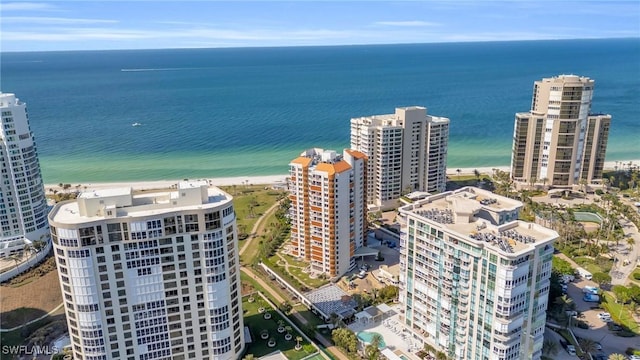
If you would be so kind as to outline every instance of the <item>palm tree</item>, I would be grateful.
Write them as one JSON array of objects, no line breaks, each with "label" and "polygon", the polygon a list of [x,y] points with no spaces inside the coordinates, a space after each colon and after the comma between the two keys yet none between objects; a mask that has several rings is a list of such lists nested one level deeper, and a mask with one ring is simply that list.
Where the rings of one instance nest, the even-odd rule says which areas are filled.
[{"label": "palm tree", "polygon": [[614,354],[609,355],[608,360],[626,360],[626,356],[621,354],[616,353],[612,353]]},{"label": "palm tree", "polygon": [[425,352],[429,355],[431,355],[435,353],[436,352],[436,348],[430,344],[429,343],[425,343],[423,348]]},{"label": "palm tree", "polygon": [[560,314],[563,319],[566,319],[565,324],[565,328],[568,328],[570,323],[571,317],[566,314],[567,310],[573,310],[576,306],[572,299],[572,298],[566,295],[566,294],[556,298],[554,302],[555,304],[560,305],[561,312]]},{"label": "palm tree", "polygon": [[303,340],[301,336],[297,336],[296,339],[296,344],[295,348],[298,349],[300,349],[301,348],[300,343]]},{"label": "palm tree", "polygon": [[544,355],[548,356],[553,358],[558,352],[559,351],[557,342],[554,341],[550,339],[547,339],[543,341],[543,347],[542,351]]},{"label": "palm tree", "polygon": [[546,188],[546,185],[548,181],[548,178],[545,177],[539,180],[543,183],[543,188]]},{"label": "palm tree", "polygon": [[439,360],[447,360],[447,356],[444,352],[438,351],[436,354],[436,359]]},{"label": "palm tree", "polygon": [[380,351],[379,346],[380,345],[382,340],[382,336],[379,334],[374,334],[371,339],[371,343],[365,347],[365,357],[369,360],[375,360],[379,359],[380,355]]},{"label": "palm tree", "polygon": [[17,267],[19,262],[20,262],[21,256],[20,257],[18,253],[14,254],[8,257],[13,260],[14,260],[15,264],[16,268]]},{"label": "palm tree", "polygon": [[631,237],[628,237],[626,241],[630,248],[630,250],[633,249],[633,248],[635,244],[635,240]]},{"label": "palm tree", "polygon": [[457,169],[456,171],[458,175],[458,180],[460,177],[460,175],[462,170],[461,169]]},{"label": "palm tree", "polygon": [[245,360],[254,360],[255,358],[253,354],[249,354],[247,355],[242,359]]},{"label": "palm tree", "polygon": [[585,338],[581,338],[577,341],[580,346],[583,352],[590,353],[597,351],[596,346],[596,342],[590,339]]},{"label": "palm tree", "polygon": [[479,182],[481,174],[480,173],[477,169],[474,169],[474,174],[476,178],[477,182]]}]

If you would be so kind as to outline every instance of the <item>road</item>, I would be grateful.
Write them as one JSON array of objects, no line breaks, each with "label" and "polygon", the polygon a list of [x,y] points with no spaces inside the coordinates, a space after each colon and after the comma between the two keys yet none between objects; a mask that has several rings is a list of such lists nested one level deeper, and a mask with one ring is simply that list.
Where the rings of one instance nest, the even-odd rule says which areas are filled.
[{"label": "road", "polygon": [[[619,223],[624,232],[624,239],[620,242],[619,246],[616,250],[617,253],[616,258],[618,259],[611,271],[612,281],[612,285],[625,285],[629,283],[629,276],[636,268],[640,254],[640,233],[634,223],[621,216]],[[634,239],[635,243],[634,246],[630,246],[625,242],[630,238]]]}]

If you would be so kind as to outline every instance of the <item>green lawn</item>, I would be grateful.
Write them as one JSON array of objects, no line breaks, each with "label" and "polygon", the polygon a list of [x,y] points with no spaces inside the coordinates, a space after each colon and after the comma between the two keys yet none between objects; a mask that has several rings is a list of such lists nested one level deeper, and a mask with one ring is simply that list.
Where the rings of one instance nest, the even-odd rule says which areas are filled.
[{"label": "green lawn", "polygon": [[318,327],[316,326],[324,324],[326,323],[317,316],[310,311],[306,306],[302,304],[297,304],[299,305],[294,306],[294,308],[297,312],[299,314],[306,320],[309,326]]},{"label": "green lawn", "polygon": [[[640,285],[640,269],[636,269],[636,270],[632,272],[629,276],[629,279],[634,282],[635,282],[636,285]],[[637,275],[639,279],[636,279],[634,276],[634,274],[638,274]]]},{"label": "green lawn", "polygon": [[[236,221],[240,232],[244,232],[249,233],[256,222],[264,212],[274,204],[279,197],[283,196],[284,192],[267,188],[263,185],[239,185],[235,186],[224,186],[220,188],[233,196],[234,207],[236,214]],[[253,203],[258,205],[253,208],[250,212],[250,206]]]},{"label": "green lawn", "polygon": [[591,258],[578,256],[574,258],[574,261],[591,273],[594,274],[598,272],[609,273],[613,264],[613,260],[600,257],[595,260]]},{"label": "green lawn", "polygon": [[640,335],[640,325],[636,323],[631,314],[630,311],[621,304],[615,302],[615,296],[605,292],[604,296],[604,300],[601,305],[610,313],[613,320],[617,323],[628,329],[635,334]]},{"label": "green lawn", "polygon": [[[255,301],[251,303],[248,301],[249,297],[243,297],[244,324],[249,327],[252,339],[252,343],[248,344],[245,354],[252,354],[256,357],[260,357],[280,349],[288,359],[295,360],[299,360],[316,352],[315,347],[312,352],[307,352],[305,345],[309,345],[309,341],[303,340],[299,343],[304,347],[300,350],[295,350],[296,341],[296,337],[301,336],[294,328],[291,332],[292,340],[285,340],[286,331],[283,333],[278,333],[278,322],[282,319],[279,314],[272,309],[257,293],[254,297]],[[270,337],[266,340],[261,339],[260,335],[263,330],[267,330]],[[267,346],[267,341],[272,338],[277,342],[275,347],[271,348]],[[266,312],[272,315],[272,319],[263,319]],[[261,307],[265,307],[265,312],[260,314],[258,310]],[[285,326],[289,325],[285,320]]]}]

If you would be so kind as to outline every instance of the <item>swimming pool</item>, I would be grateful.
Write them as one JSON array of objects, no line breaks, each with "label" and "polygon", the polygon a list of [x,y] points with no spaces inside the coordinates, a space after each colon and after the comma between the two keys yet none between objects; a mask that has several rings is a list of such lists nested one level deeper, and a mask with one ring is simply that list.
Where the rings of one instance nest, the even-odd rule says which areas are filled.
[{"label": "swimming pool", "polygon": [[378,346],[379,349],[384,349],[386,346],[386,344],[382,335],[376,332],[370,332],[362,331],[364,332],[359,332],[357,335],[358,338],[367,344],[371,344],[374,335],[379,335],[380,337],[380,342]]}]

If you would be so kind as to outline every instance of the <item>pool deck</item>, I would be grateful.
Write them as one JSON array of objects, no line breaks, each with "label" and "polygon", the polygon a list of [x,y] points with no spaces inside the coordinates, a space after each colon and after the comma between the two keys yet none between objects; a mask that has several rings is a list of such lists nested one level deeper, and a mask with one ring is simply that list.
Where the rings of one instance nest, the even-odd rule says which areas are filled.
[{"label": "pool deck", "polygon": [[396,306],[394,309],[396,314],[381,321],[365,324],[353,323],[347,327],[356,333],[363,331],[370,332],[376,332],[381,334],[388,348],[398,355],[403,355],[409,359],[414,360],[420,360],[416,353],[423,349],[422,342],[416,339],[412,339],[410,332],[406,330],[399,319],[399,312],[400,308]]}]

